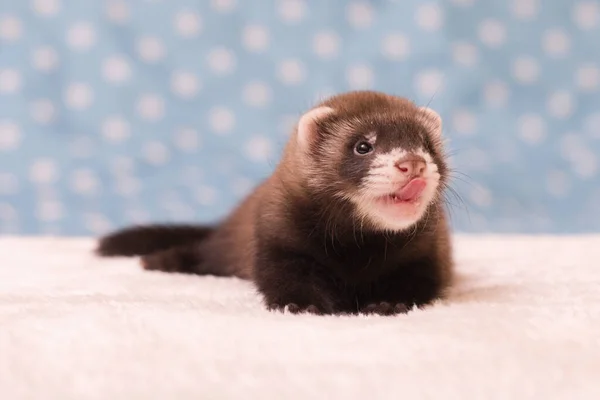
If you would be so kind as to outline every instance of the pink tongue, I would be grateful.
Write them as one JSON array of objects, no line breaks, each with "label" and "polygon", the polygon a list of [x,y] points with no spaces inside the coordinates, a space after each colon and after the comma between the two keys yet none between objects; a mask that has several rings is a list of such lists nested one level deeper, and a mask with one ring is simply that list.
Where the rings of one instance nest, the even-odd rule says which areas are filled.
[{"label": "pink tongue", "polygon": [[425,180],[420,178],[416,178],[412,180],[400,190],[397,192],[395,194],[398,199],[402,201],[411,201],[417,198],[423,191],[426,185]]}]

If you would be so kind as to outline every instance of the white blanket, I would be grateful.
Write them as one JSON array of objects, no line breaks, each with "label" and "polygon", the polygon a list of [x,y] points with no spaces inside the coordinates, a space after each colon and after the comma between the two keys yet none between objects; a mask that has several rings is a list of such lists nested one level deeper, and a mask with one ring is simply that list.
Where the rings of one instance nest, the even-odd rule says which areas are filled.
[{"label": "white blanket", "polygon": [[24,399],[124,399],[336,399],[600,399],[600,236],[562,237],[484,237],[458,236],[455,241],[460,279],[450,299],[427,309],[396,317],[328,317],[283,315],[265,311],[251,284],[233,279],[179,275],[142,271],[134,259],[96,259],[91,252],[93,244],[89,239],[0,238],[0,398],[5,400]]}]

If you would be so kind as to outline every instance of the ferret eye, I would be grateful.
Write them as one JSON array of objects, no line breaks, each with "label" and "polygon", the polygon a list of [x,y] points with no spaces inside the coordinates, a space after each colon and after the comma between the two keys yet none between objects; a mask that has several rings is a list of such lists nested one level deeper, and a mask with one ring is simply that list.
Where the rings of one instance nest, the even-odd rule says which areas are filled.
[{"label": "ferret eye", "polygon": [[354,150],[356,154],[360,155],[364,155],[369,153],[373,151],[373,147],[370,143],[365,141],[361,141],[356,145]]}]

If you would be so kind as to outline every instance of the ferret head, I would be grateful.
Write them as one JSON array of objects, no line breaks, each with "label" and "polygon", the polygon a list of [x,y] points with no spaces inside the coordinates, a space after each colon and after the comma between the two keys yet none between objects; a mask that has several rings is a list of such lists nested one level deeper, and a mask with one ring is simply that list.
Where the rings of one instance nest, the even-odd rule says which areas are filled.
[{"label": "ferret head", "polygon": [[447,172],[441,137],[442,125],[440,116],[430,108],[417,106],[408,100],[375,92],[351,92],[331,98],[301,116],[296,134],[296,148],[302,161],[299,172],[305,179],[305,184],[317,193],[326,193],[351,204],[353,215],[347,217],[360,220],[362,224],[376,230],[389,231],[399,231],[407,229],[423,218],[430,205],[438,200]]}]

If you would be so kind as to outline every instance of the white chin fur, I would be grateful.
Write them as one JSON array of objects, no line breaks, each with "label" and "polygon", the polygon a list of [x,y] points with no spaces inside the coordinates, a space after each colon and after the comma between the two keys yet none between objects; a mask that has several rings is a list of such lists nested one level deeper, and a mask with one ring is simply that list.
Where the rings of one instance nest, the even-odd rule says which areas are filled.
[{"label": "white chin fur", "polygon": [[359,217],[369,221],[374,228],[383,231],[398,231],[407,230],[424,217],[428,207],[435,198],[439,183],[440,176],[436,165],[429,154],[421,151],[420,154],[427,160],[427,166],[422,178],[426,181],[426,185],[418,201],[391,205],[383,203],[380,198],[397,190],[399,179],[392,161],[397,158],[397,154],[390,154],[390,157],[382,157],[374,162],[375,167],[371,170],[371,174],[365,179],[363,189],[350,198],[356,207]]}]

